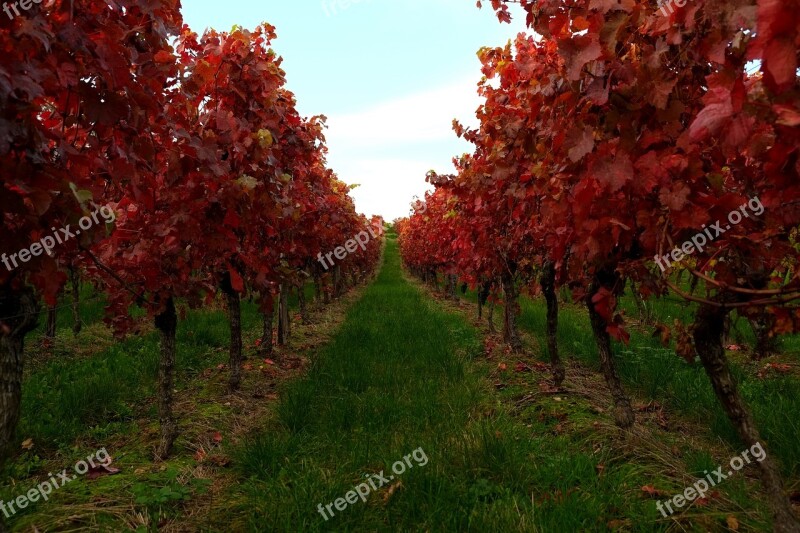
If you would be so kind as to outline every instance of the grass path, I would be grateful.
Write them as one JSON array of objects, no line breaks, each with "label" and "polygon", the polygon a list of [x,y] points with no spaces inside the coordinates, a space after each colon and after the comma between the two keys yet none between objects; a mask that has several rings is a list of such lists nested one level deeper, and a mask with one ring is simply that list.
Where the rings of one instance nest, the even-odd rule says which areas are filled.
[{"label": "grass path", "polygon": [[[389,239],[383,271],[353,307],[340,331],[312,365],[306,377],[285,386],[275,414],[261,433],[252,436],[233,457],[242,478],[235,491],[228,493],[209,514],[219,518],[208,530],[218,530],[225,524],[233,531],[599,531],[620,527],[643,531],[663,530],[669,525],[657,514],[653,501],[643,498],[640,487],[660,481],[662,464],[637,462],[602,443],[609,435],[598,431],[598,414],[581,398],[544,398],[513,413],[486,378],[495,368],[487,362],[480,335],[461,314],[445,312],[402,276],[395,240]],[[347,492],[383,471],[384,487],[376,476],[366,502],[347,503]],[[392,471],[393,464],[416,451],[401,476]],[[330,504],[334,517],[324,510]]]}]

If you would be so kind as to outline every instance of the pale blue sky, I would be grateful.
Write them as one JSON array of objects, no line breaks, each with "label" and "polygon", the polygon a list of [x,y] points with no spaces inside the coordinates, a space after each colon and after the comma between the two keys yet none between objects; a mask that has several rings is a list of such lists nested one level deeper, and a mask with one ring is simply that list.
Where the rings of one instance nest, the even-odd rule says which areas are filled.
[{"label": "pale blue sky", "polygon": [[450,127],[453,117],[474,126],[474,112],[480,102],[474,89],[481,76],[476,52],[482,45],[501,46],[525,27],[523,16],[517,16],[511,25],[499,23],[490,9],[477,10],[474,0],[252,0],[182,0],[184,19],[198,34],[208,27],[227,31],[235,24],[251,29],[264,20],[277,27],[278,38],[273,47],[283,57],[289,89],[297,94],[299,111],[306,116],[321,114],[328,116],[329,163],[343,181],[362,185],[352,192],[359,210],[368,215],[381,214],[389,220],[408,214],[412,195],[421,195],[428,188],[423,179],[426,171],[452,172],[452,157],[469,150],[469,145],[457,138]]}]

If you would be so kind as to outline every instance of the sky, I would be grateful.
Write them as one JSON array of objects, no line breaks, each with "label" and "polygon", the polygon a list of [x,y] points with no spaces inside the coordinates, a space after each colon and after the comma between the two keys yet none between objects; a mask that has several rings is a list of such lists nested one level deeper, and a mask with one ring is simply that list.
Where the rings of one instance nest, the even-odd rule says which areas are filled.
[{"label": "sky", "polygon": [[184,20],[198,34],[210,27],[227,32],[236,24],[250,29],[265,21],[277,27],[278,38],[272,46],[283,57],[288,89],[296,94],[299,112],[304,116],[323,115],[328,116],[326,136],[329,149],[328,163],[344,183],[360,185],[351,192],[358,210],[367,215],[380,214],[388,221],[408,215],[413,196],[421,196],[431,187],[425,183],[425,175],[430,169],[442,173],[454,172],[452,158],[470,150],[470,144],[458,138],[452,130],[453,118],[469,126],[477,126],[475,112],[480,103],[476,87],[481,75],[477,51],[483,46],[502,46],[524,28],[524,17],[516,11],[512,24],[500,24],[490,8],[478,9],[473,0],[182,0]]}]

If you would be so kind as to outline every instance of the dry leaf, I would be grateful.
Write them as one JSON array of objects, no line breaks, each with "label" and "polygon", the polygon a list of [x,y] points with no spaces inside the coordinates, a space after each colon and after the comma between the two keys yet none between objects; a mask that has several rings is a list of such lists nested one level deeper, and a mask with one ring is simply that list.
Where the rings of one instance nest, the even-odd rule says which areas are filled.
[{"label": "dry leaf", "polygon": [[102,476],[107,475],[113,475],[119,473],[120,469],[110,466],[110,462],[109,464],[103,464],[95,466],[90,468],[86,475],[87,479],[95,479]]},{"label": "dry leaf", "polygon": [[519,373],[526,372],[531,372],[532,368],[526,364],[522,362],[518,362],[515,367],[515,371]]},{"label": "dry leaf", "polygon": [[231,460],[227,457],[222,455],[213,455],[208,458],[208,462],[215,465],[219,467],[226,467],[230,464]]},{"label": "dry leaf", "polygon": [[388,502],[391,497],[397,490],[403,486],[401,480],[396,483],[391,485],[384,494],[383,497],[384,502]]},{"label": "dry leaf", "polygon": [[664,491],[657,489],[653,486],[649,485],[646,485],[641,487],[642,492],[646,494],[651,497],[659,497],[668,496],[668,494]]}]

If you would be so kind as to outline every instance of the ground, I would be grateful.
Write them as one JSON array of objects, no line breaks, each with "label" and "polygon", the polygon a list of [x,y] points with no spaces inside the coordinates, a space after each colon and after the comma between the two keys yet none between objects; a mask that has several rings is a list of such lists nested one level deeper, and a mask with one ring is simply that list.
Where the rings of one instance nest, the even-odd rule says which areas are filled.
[{"label": "ground", "polygon": [[[390,236],[379,277],[329,306],[314,305],[308,325],[296,324],[291,342],[267,359],[256,354],[261,322],[254,304],[245,305],[243,324],[248,355],[243,391],[227,394],[227,326],[222,309],[187,312],[179,331],[177,408],[182,432],[173,457],[158,464],[151,459],[158,432],[153,395],[157,362],[157,337],[144,321],[137,335],[117,344],[100,321],[102,295],[87,294],[86,330],[74,339],[63,317],[54,347],[34,343],[25,383],[21,435],[25,448],[5,470],[0,498],[8,501],[101,447],[113,457],[113,470],[80,477],[16,514],[9,523],[16,531],[544,531],[765,531],[769,521],[753,464],[713,488],[705,498],[666,518],[655,507],[742,451],[715,400],[702,370],[660,347],[644,326],[635,329],[630,346],[618,346],[622,377],[633,394],[639,423],[629,432],[616,429],[609,416],[610,398],[596,368],[588,320],[581,308],[567,304],[561,311],[560,341],[569,364],[564,388],[553,388],[541,342],[544,323],[542,304],[533,298],[523,300],[524,354],[511,354],[478,317],[470,293],[455,302],[411,278],[401,267],[394,238]],[[791,494],[799,491],[796,422],[798,382],[785,354],[756,365],[739,356],[736,368],[748,398],[761,397],[756,414],[771,450],[781,461]],[[655,314],[686,312],[667,304]],[[359,486],[364,498],[349,496]]]}]

